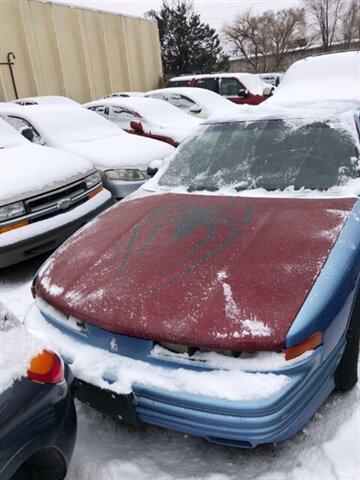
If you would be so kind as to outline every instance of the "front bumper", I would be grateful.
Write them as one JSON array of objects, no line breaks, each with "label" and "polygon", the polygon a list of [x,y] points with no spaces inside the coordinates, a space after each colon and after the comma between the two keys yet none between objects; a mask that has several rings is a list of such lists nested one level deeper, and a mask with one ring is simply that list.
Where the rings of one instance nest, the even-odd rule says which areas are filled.
[{"label": "front bumper", "polygon": [[112,205],[114,201],[109,192],[104,189],[94,197],[82,204],[74,208],[47,219],[38,221],[11,231],[1,234],[0,239],[0,268],[4,268],[41,254],[47,251],[55,249],[60,245],[76,231],[100,213]]},{"label": "front bumper", "polygon": [[134,192],[139,188],[150,178],[146,172],[142,172],[145,178],[144,180],[138,181],[111,180],[108,180],[104,174],[102,176],[103,183],[105,187],[110,191],[117,200],[124,198]]},{"label": "front bumper", "polygon": [[[66,360],[73,363],[73,368],[77,381],[75,391],[80,400],[110,415],[132,423],[143,422],[206,438],[211,441],[222,444],[248,448],[261,444],[285,440],[301,428],[314,414],[334,388],[333,373],[341,358],[345,343],[343,338],[327,358],[323,358],[323,346],[296,362],[264,375],[256,371],[247,373],[246,381],[239,384],[241,389],[252,388],[251,383],[256,382],[260,390],[266,387],[265,383],[276,377],[286,376],[289,380],[276,391],[259,398],[255,397],[242,400],[233,400],[211,395],[205,389],[200,393],[195,393],[183,388],[175,388],[162,387],[162,382],[153,384],[147,382],[141,372],[145,372],[149,377],[154,375],[166,380],[188,369],[192,369],[192,379],[195,384],[209,370],[166,361],[154,363],[150,358],[140,366],[139,359],[131,359],[122,355],[109,353],[108,342],[104,342],[103,331],[96,329],[96,341],[101,348],[95,347],[93,340],[86,344],[57,325],[34,306],[29,312],[26,322],[28,327],[33,334],[52,341]],[[131,380],[127,388],[118,388],[122,376]],[[96,376],[94,372],[94,365],[89,365],[89,358],[97,358]],[[231,371],[221,370],[224,379]],[[121,347],[126,336],[117,342]],[[108,340],[114,335],[107,332]],[[132,377],[132,368],[137,373]],[[85,351],[84,355],[80,354],[83,347]],[[263,383],[259,383],[259,374]]]}]

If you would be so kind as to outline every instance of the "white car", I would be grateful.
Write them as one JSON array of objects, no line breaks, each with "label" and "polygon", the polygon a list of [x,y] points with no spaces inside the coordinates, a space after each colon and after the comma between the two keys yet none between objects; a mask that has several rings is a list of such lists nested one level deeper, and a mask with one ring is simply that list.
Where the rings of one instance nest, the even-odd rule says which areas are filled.
[{"label": "white car", "polygon": [[238,106],[216,93],[202,88],[190,87],[174,87],[154,90],[146,93],[146,97],[162,100],[164,100],[179,108],[185,112],[199,118],[206,119],[212,115],[227,114],[238,112]]},{"label": "white car", "polygon": [[78,155],[90,161],[96,168],[102,172],[104,186],[110,190],[117,199],[123,198],[134,191],[145,182],[148,177],[146,171],[150,161],[162,159],[174,152],[174,147],[158,141],[129,134],[105,119],[81,106],[44,106],[40,105],[23,108],[17,105],[3,104],[1,108],[1,114],[5,120],[18,130],[32,135],[26,137],[34,142],[53,147]]},{"label": "white car", "polygon": [[81,105],[75,101],[68,97],[53,95],[48,96],[41,96],[29,97],[18,99],[11,102],[22,106],[37,105]]},{"label": "white car", "polygon": [[0,158],[1,164],[0,215],[0,268],[6,267],[56,248],[81,226],[114,203],[109,192],[103,188],[101,176],[88,161],[73,154],[55,149],[32,144],[7,123],[0,119]]},{"label": "white car", "polygon": [[176,147],[190,134],[197,128],[201,120],[191,117],[186,113],[165,101],[151,98],[141,97],[124,98],[118,97],[111,97],[113,98],[102,99],[85,104],[84,107],[94,111],[129,133],[132,133],[166,142]]}]

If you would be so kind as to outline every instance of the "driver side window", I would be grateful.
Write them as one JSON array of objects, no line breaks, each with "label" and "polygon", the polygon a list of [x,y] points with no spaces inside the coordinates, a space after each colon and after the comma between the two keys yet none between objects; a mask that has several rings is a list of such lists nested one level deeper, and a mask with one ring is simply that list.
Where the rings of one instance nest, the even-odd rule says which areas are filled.
[{"label": "driver side window", "polygon": [[224,96],[225,97],[233,97],[238,96],[239,89],[243,88],[239,81],[233,78],[221,78],[220,81],[220,95]]},{"label": "driver side window", "polygon": [[25,119],[15,116],[8,115],[3,118],[14,128],[20,133],[22,133],[22,131],[26,129],[30,129],[33,135],[31,142],[37,144],[41,145],[45,145],[45,141],[40,135],[33,125]]}]

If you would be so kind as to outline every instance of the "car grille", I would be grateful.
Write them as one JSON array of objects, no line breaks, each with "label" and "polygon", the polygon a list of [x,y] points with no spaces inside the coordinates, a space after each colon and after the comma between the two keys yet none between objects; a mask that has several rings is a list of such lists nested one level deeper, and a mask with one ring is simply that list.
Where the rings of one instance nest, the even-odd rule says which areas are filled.
[{"label": "car grille", "polygon": [[46,193],[32,198],[25,201],[26,214],[31,216],[28,221],[35,221],[39,219],[39,217],[43,218],[50,217],[75,207],[88,199],[87,192],[86,181],[82,180],[72,184]]}]

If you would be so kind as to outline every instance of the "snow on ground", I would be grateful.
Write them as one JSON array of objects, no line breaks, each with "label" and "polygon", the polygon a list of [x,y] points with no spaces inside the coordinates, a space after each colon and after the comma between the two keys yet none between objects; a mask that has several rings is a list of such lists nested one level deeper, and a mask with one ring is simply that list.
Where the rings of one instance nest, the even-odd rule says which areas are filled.
[{"label": "snow on ground", "polygon": [[[250,480],[254,479],[269,480],[358,480],[360,476],[360,386],[346,394],[332,394],[320,410],[304,429],[286,442],[259,447],[253,450],[245,450],[213,445],[202,439],[193,437],[151,426],[136,427],[124,426],[77,402],[78,418],[78,437],[73,459],[66,480],[141,480],[190,479],[224,480],[233,479]],[[30,292],[31,279],[46,257],[39,257],[24,264],[12,267],[2,272],[0,282],[0,299],[22,320],[33,301]]]}]

